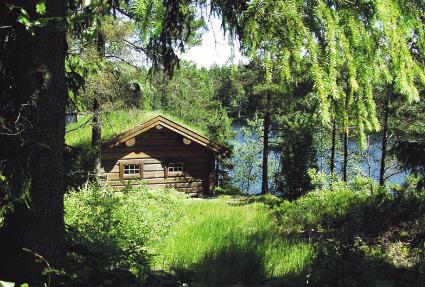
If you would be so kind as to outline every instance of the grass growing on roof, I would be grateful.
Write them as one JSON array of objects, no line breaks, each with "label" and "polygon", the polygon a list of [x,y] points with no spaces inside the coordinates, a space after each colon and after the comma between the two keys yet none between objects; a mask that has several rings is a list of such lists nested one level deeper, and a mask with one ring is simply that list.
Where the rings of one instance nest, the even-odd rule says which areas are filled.
[{"label": "grass growing on roof", "polygon": [[[104,113],[102,116],[102,141],[110,139],[134,127],[159,115],[163,116],[184,126],[204,136],[208,136],[207,132],[198,126],[184,121],[174,116],[160,110],[149,111],[136,109],[130,109],[126,110],[118,110],[108,113]],[[66,128],[66,144],[72,146],[89,146],[91,142],[91,116],[89,115],[79,117],[77,122],[68,124]]]}]

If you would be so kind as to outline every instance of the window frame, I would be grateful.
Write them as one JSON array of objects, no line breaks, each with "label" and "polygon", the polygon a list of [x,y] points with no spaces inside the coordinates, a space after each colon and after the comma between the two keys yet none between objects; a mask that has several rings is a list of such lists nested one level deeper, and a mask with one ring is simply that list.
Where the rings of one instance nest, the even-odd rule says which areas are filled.
[{"label": "window frame", "polygon": [[[165,168],[165,178],[168,178],[169,176],[184,175],[185,173],[186,162],[183,160],[170,160],[166,163]],[[170,165],[172,164],[181,164],[181,170],[177,171],[170,171]]]},{"label": "window frame", "polygon": [[[142,160],[120,160],[120,165],[119,163],[120,169],[120,178],[121,180],[136,179],[143,179],[143,173],[144,165]],[[128,165],[138,165],[139,167],[139,173],[133,174],[125,174],[125,166]]]}]

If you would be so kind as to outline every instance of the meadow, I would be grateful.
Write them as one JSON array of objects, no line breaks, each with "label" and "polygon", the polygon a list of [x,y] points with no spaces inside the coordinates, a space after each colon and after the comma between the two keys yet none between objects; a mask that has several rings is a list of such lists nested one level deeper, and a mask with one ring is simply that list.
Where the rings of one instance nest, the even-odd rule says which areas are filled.
[{"label": "meadow", "polygon": [[159,190],[148,190],[146,186],[117,192],[91,185],[67,194],[65,200],[66,220],[71,248],[70,257],[75,260],[70,269],[75,286],[91,286],[95,284],[118,286],[423,286],[425,272],[424,257],[425,196],[407,187],[397,190],[376,189],[372,193],[368,186],[357,183],[350,185],[339,184],[331,190],[316,190],[292,202],[287,201],[272,195],[260,196],[221,195],[214,198],[189,198],[186,194],[169,189]]}]

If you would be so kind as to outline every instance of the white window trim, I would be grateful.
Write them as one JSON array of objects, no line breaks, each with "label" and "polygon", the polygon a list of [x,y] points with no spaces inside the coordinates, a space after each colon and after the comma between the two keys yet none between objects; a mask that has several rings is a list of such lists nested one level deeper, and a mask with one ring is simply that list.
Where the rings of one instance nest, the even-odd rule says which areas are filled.
[{"label": "white window trim", "polygon": [[167,166],[168,172],[170,174],[180,174],[184,172],[184,162],[180,161],[172,161],[174,162],[169,162]]},{"label": "white window trim", "polygon": [[[124,161],[120,161],[120,178],[121,180],[130,179],[142,179],[143,177],[143,162],[140,160],[122,160]],[[138,166],[138,173],[125,173],[125,167],[129,165],[133,165]],[[137,170],[137,167],[134,167],[134,168],[130,170]]]}]

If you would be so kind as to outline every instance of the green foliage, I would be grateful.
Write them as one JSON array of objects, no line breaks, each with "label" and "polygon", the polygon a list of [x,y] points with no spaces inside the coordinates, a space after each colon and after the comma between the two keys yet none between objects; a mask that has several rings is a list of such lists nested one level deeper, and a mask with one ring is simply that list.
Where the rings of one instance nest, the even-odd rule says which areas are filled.
[{"label": "green foliage", "polygon": [[402,2],[390,0],[356,3],[316,1],[306,3],[301,1],[260,1],[251,1],[242,18],[244,29],[241,33],[245,52],[253,58],[261,57],[270,71],[271,61],[273,69],[279,71],[279,78],[286,84],[297,83],[300,77],[313,83],[311,96],[318,100],[319,106],[318,113],[325,124],[330,122],[334,101],[343,107],[347,98],[348,108],[339,111],[344,120],[344,125],[348,128],[348,120],[352,121],[360,135],[379,128],[373,98],[374,86],[383,83],[392,83],[398,93],[403,94],[409,102],[417,100],[421,83],[425,83],[422,64],[415,54],[423,54],[423,20],[420,15],[424,8],[417,2]]},{"label": "green foliage", "polygon": [[421,100],[417,103],[400,105],[399,103],[396,107],[396,113],[391,120],[390,124],[390,128],[396,137],[394,146],[390,149],[391,153],[396,155],[401,165],[422,178],[418,183],[420,188],[425,187],[425,159],[424,155],[425,147],[425,134],[424,130],[425,118],[425,103],[424,105],[425,95],[422,91],[421,96]]},{"label": "green foliage", "polygon": [[[92,186],[67,194],[65,199],[66,219],[69,234],[80,253],[71,253],[78,267],[73,273],[73,283],[101,284],[105,282],[105,270],[129,270],[141,278],[151,279],[153,275],[157,284],[182,282],[196,286],[220,286],[232,284],[253,284],[271,286],[303,286],[307,283],[313,286],[370,286],[379,286],[380,282],[401,286],[403,281],[410,286],[419,286],[424,278],[423,232],[425,200],[424,193],[406,185],[393,190],[381,189],[365,178],[359,178],[348,183],[340,182],[333,183],[332,190],[318,189],[291,202],[271,195],[250,197],[236,196],[224,196],[214,199],[188,199],[183,193],[167,190],[148,191],[145,186],[118,192]],[[107,278],[114,281],[124,274],[110,273]],[[168,275],[164,278],[157,274],[159,270]],[[87,256],[86,261],[81,261],[81,256]],[[94,268],[90,262],[97,262]]]},{"label": "green foliage", "polygon": [[309,193],[292,202],[286,200],[277,208],[276,213],[279,216],[282,226],[286,226],[289,230],[300,231],[315,229],[323,230],[325,228],[330,228],[345,223],[347,219],[345,215],[349,212],[353,205],[359,206],[364,203],[370,193],[361,189],[354,191],[340,183],[339,186],[334,186],[332,191],[320,190]]},{"label": "green foliage", "polygon": [[282,130],[280,131],[281,139],[277,148],[281,154],[280,161],[280,168],[275,177],[275,183],[277,187],[277,191],[283,193],[284,198],[291,200],[295,199],[308,192],[311,188],[310,178],[307,171],[312,168],[316,168],[316,148],[313,141],[313,128],[309,118],[304,115],[299,113],[286,120],[282,125]]},{"label": "green foliage", "polygon": [[81,89],[85,88],[86,82],[89,75],[94,73],[102,67],[98,61],[89,62],[84,60],[81,56],[77,54],[69,53],[66,58],[65,65],[65,69],[68,92],[68,96],[67,109],[70,111],[79,111],[87,109],[87,105],[81,96]]},{"label": "green foliage", "polygon": [[[0,287],[12,287],[17,286],[16,284],[12,282],[0,281]],[[23,287],[28,287],[30,286],[26,283],[22,283],[24,284],[21,284],[18,286]]]},{"label": "green foliage", "polygon": [[42,1],[36,4],[36,12],[40,15],[44,15],[46,12],[46,6],[44,1]]},{"label": "green foliage", "polygon": [[262,150],[262,136],[263,124],[262,120],[255,116],[254,119],[247,121],[247,126],[242,128],[242,135],[245,141],[241,142],[235,141],[233,144],[233,152],[232,157],[230,160],[233,167],[233,176],[234,184],[240,188],[242,192],[246,193],[259,192],[259,191],[252,190],[252,186],[260,179],[262,162],[261,160]]},{"label": "green foliage", "polygon": [[12,4],[6,3],[2,4],[9,10],[9,13],[16,15],[16,22],[24,26],[26,30],[34,36],[37,28],[44,27],[50,23],[52,23],[55,28],[62,31],[66,30],[67,24],[66,19],[59,17],[43,17],[46,13],[46,8],[45,3],[42,1],[35,5],[35,11],[38,15],[31,17],[29,12],[23,8],[19,6]]},{"label": "green foliage", "polygon": [[214,98],[222,104],[232,118],[250,118],[256,112],[260,110],[259,98],[254,92],[254,85],[258,83],[261,79],[260,75],[261,69],[257,67],[256,63],[253,62],[246,66],[242,65],[218,66],[212,66],[208,71],[209,78],[213,79],[214,87]]},{"label": "green foliage", "polygon": [[204,128],[208,133],[209,137],[219,143],[224,144],[231,138],[231,121],[227,114],[225,107],[222,103],[215,98],[215,94],[218,88],[214,84],[214,79],[209,71],[202,69],[198,69],[194,64],[186,62],[182,62],[180,69],[176,70],[172,79],[165,78],[163,74],[156,74],[151,80],[151,85],[152,89],[147,96],[152,107],[156,109],[161,109],[185,121]]},{"label": "green foliage", "polygon": [[182,215],[178,201],[183,195],[167,190],[149,191],[143,186],[118,192],[108,189],[101,188],[95,185],[90,185],[85,188],[69,192],[65,197],[65,221],[68,226],[70,239],[75,243],[81,244],[87,248],[101,254],[104,259],[103,264],[106,269],[121,267],[143,277],[147,266],[146,260],[147,246],[163,238],[167,233],[174,221],[179,219]]},{"label": "green foliage", "polygon": [[[391,190],[381,189],[368,178],[357,178],[347,184],[343,182],[334,182],[331,190],[321,189],[309,193],[292,202],[285,200],[281,201],[264,197],[258,197],[255,201],[264,202],[273,210],[279,225],[286,236],[297,234],[308,238],[314,243],[316,254],[310,273],[308,280],[312,286],[379,286],[383,281],[392,286],[420,286],[425,274],[423,270],[424,254],[421,250],[423,246],[423,234],[422,227],[425,198],[423,192],[419,192],[414,188],[406,186]],[[299,286],[293,280],[289,286]]]},{"label": "green foliage", "polygon": [[230,116],[240,118],[242,114],[246,112],[246,106],[248,98],[246,94],[245,86],[241,78],[243,74],[241,70],[236,67],[231,66],[229,67],[214,67],[210,69],[209,73],[217,83],[215,85],[215,98],[222,103],[228,112]]},{"label": "green foliage", "polygon": [[410,190],[406,187],[400,188],[391,191],[378,186],[370,179],[363,177],[358,177],[348,183],[340,182],[333,183],[331,190],[321,189],[309,193],[292,202],[284,201],[280,206],[275,209],[275,214],[278,216],[280,224],[285,227],[288,231],[307,231],[340,230],[344,236],[349,236],[353,234],[376,234],[385,229],[406,220],[420,216],[424,209],[424,200],[423,193]]}]

